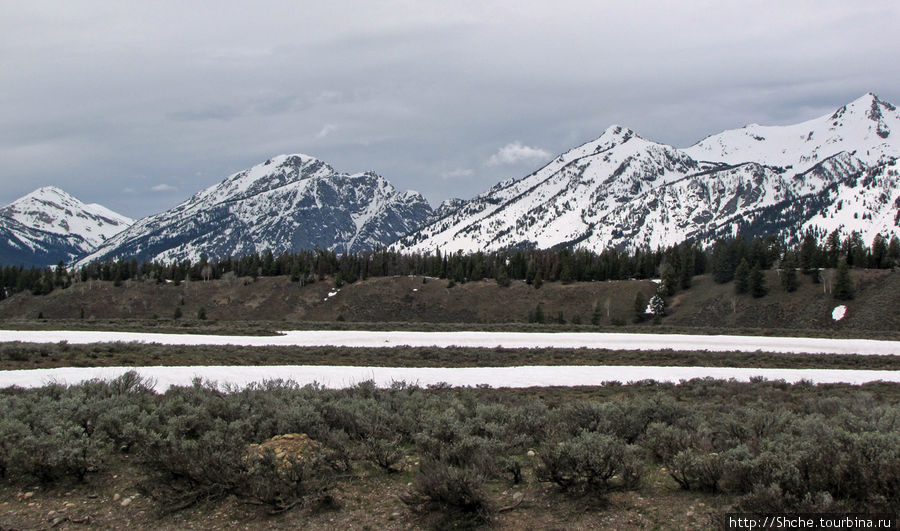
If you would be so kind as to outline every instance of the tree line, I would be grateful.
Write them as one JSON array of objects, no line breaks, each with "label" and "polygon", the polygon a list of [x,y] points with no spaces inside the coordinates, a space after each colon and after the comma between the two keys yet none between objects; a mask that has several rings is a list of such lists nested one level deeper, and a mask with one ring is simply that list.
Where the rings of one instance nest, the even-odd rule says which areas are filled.
[{"label": "tree line", "polygon": [[798,270],[818,280],[818,270],[828,268],[892,268],[900,263],[900,240],[877,235],[868,246],[856,232],[842,238],[836,230],[822,240],[809,231],[797,246],[788,246],[776,237],[747,239],[741,236],[722,238],[705,248],[693,240],[654,250],[647,248],[630,251],[607,249],[601,252],[563,247],[547,249],[514,249],[490,252],[454,253],[407,253],[386,249],[341,254],[321,249],[274,253],[270,250],[216,260],[203,256],[197,261],[187,260],[170,262],[126,260],[95,262],[70,271],[62,261],[54,268],[30,268],[8,265],[0,268],[0,299],[24,290],[41,296],[59,288],[65,289],[73,283],[94,280],[120,282],[128,280],[180,283],[186,280],[195,281],[218,279],[226,275],[245,277],[287,276],[303,285],[330,277],[339,285],[373,277],[418,275],[436,277],[460,284],[470,280],[492,279],[505,286],[513,280],[523,280],[537,288],[544,282],[570,282],[660,278],[667,294],[690,287],[693,276],[708,273],[719,283],[736,281],[738,292],[750,291],[763,270],[776,268],[788,271],[784,282],[790,282]]}]

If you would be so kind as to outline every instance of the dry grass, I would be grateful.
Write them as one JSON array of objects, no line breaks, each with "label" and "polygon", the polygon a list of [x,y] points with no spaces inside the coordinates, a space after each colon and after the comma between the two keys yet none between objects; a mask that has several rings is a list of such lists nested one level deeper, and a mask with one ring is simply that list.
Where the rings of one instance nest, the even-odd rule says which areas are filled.
[{"label": "dry grass", "polygon": [[[459,327],[470,329],[668,331],[849,337],[900,338],[900,273],[884,270],[855,270],[856,297],[847,303],[847,315],[840,323],[831,320],[831,311],[839,302],[801,275],[800,288],[792,294],[781,291],[776,271],[767,272],[770,295],[756,300],[748,295],[734,296],[732,284],[717,285],[707,276],[696,277],[691,289],[678,293],[669,301],[669,313],[657,327],[650,323],[632,324],[635,293],[652,294],[657,286],[649,281],[628,281],[573,283],[546,283],[538,290],[519,281],[504,289],[492,281],[469,282],[448,288],[445,280],[404,277],[373,278],[343,286],[333,298],[327,294],[336,288],[328,280],[301,287],[284,277],[184,283],[180,286],[130,281],[119,286],[97,281],[38,297],[23,292],[0,302],[0,325],[7,327],[58,327],[223,333],[267,333],[286,328],[452,329]],[[561,313],[565,324],[527,325],[528,315],[540,304],[548,321],[556,322]],[[595,306],[599,307],[600,327],[590,325]],[[204,307],[208,321],[196,320],[199,309]],[[181,309],[184,318],[173,320],[175,308]]]}]

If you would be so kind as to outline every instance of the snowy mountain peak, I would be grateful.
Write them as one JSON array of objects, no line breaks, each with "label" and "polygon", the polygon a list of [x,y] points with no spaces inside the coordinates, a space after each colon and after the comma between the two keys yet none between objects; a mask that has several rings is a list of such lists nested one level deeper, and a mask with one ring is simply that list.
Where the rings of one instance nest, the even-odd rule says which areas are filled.
[{"label": "snowy mountain peak", "polygon": [[388,244],[420,226],[431,214],[431,208],[422,196],[414,192],[398,192],[389,181],[373,172],[351,174],[341,173],[317,158],[301,154],[276,156],[228,177],[168,211],[138,221],[135,225],[80,261],[83,265],[91,260],[133,257],[144,260],[197,260],[202,255],[220,258],[270,250],[274,252],[318,248],[338,251],[370,249]]},{"label": "snowy mountain peak", "polygon": [[900,184],[895,160],[900,154],[900,134],[890,134],[900,126],[900,118],[895,107],[870,93],[825,116],[787,126],[750,125],[711,136],[685,150],[645,140],[623,125],[612,125],[594,140],[567,151],[536,172],[521,179],[503,181],[472,200],[444,208],[424,228],[398,241],[397,248],[414,251],[494,250],[523,246],[577,245],[602,250],[608,247],[627,248],[667,246],[692,238],[702,240],[727,234],[779,234],[790,240],[808,229],[820,232],[834,230],[846,233],[855,230],[868,239],[879,233],[900,234]]},{"label": "snowy mountain peak", "polygon": [[75,235],[84,239],[86,243],[85,251],[100,244],[105,240],[127,228],[134,221],[97,204],[86,204],[56,186],[47,186],[38,189],[18,199],[0,210],[0,216],[12,219],[27,227],[63,236]]},{"label": "snowy mountain peak", "polygon": [[18,199],[0,210],[0,260],[4,263],[36,265],[41,266],[55,264],[61,260],[67,262],[95,248],[111,237],[126,229],[134,221],[98,204],[86,204],[56,186],[47,186],[38,189]]},{"label": "snowy mountain peak", "polygon": [[900,152],[900,135],[890,133],[900,127],[900,115],[894,105],[879,99],[872,93],[868,93],[830,114],[797,124],[781,126],[769,126],[751,125],[713,135],[682,151],[696,160],[722,162],[730,164],[737,164],[753,160],[762,164],[792,169],[795,173],[800,173],[841,152],[853,153],[867,164],[883,163]]}]

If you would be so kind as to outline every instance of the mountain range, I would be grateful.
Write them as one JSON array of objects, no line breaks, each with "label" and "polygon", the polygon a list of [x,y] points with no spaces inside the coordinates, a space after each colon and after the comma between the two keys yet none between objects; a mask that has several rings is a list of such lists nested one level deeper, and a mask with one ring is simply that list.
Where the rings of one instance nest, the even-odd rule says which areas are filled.
[{"label": "mountain range", "polygon": [[900,154],[900,114],[895,106],[869,93],[829,114],[787,127],[750,125],[711,136],[683,150],[645,139],[625,126],[613,125],[594,140],[563,153],[529,176],[500,182],[473,200],[449,199],[435,209],[416,191],[399,192],[386,179],[374,173],[342,174],[321,160],[303,154],[281,155],[232,175],[169,210],[135,222],[98,205],[87,205],[55,187],[42,188],[0,210],[0,262],[36,265],[127,258],[164,261],[233,256],[270,249],[276,251],[321,248],[338,252],[367,250],[387,246],[410,252],[499,250],[504,248],[573,245],[594,249],[668,246],[691,238],[705,243],[724,235],[777,235],[793,243],[809,230],[821,236],[836,230],[845,235],[856,230],[867,243],[877,234],[900,236],[900,183],[897,158]]},{"label": "mountain range", "polygon": [[870,93],[828,115],[791,126],[761,126],[755,124],[713,135],[684,150],[649,141],[623,126],[611,126],[597,139],[562,154],[541,169],[521,179],[504,181],[398,242],[396,248],[409,251],[457,251],[494,250],[520,246],[549,247],[575,244],[594,249],[668,246],[689,239],[707,241],[718,236],[775,234],[795,242],[807,229],[823,235],[836,229],[845,234],[857,230],[867,243],[877,234],[899,234],[900,184],[896,159],[900,153],[900,115],[895,107]]}]

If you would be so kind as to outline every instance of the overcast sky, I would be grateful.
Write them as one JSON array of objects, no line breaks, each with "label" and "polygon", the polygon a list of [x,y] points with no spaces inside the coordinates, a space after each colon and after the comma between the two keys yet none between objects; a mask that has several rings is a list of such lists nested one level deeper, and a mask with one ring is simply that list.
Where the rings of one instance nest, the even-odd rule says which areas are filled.
[{"label": "overcast sky", "polygon": [[472,197],[504,178],[525,176],[560,153],[599,136],[612,123],[627,125],[646,138],[684,148],[713,133],[751,123],[787,124],[823,115],[869,91],[900,105],[899,1],[631,2],[425,1],[240,2],[0,1],[0,203],[5,204],[43,185],[57,185],[86,202],[97,202],[129,216],[140,217],[165,210],[231,174],[282,153],[307,153],[346,173],[373,170],[403,189],[417,189],[434,205],[449,197]]}]

